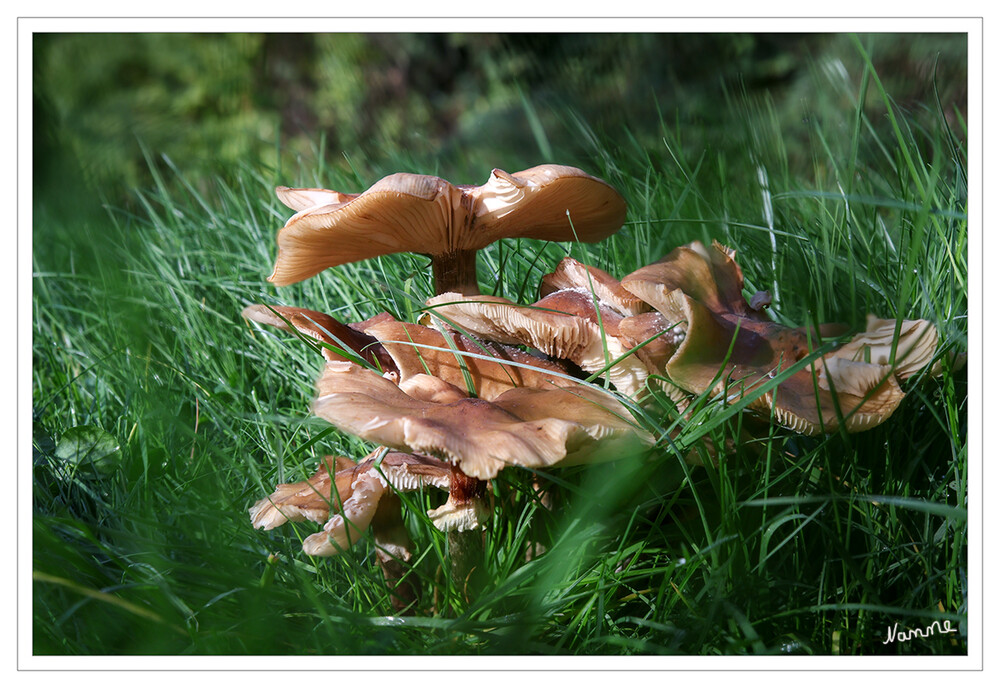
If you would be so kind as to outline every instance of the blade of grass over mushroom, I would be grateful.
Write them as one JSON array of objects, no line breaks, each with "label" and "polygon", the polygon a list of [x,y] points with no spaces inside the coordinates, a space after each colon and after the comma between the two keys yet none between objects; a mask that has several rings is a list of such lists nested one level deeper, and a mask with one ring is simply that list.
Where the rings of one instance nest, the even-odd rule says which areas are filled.
[{"label": "blade of grass over mushroom", "polygon": [[[616,336],[612,337],[596,324],[599,319],[592,311],[593,302],[575,290],[561,290],[549,294],[531,306],[522,306],[500,297],[472,296],[459,300],[454,293],[441,294],[429,300],[428,304],[437,308],[439,313],[457,322],[477,336],[506,344],[527,346],[555,359],[570,361],[589,373],[610,363],[609,348],[613,342],[615,359],[625,344]],[[609,370],[608,381],[627,397],[636,394],[648,374],[646,366],[636,357],[626,357]],[[607,317],[612,317],[610,307],[597,306],[608,309]],[[615,323],[622,318],[615,315]]]},{"label": "blade of grass over mushroom", "polygon": [[[448,327],[463,336],[483,353],[483,355],[490,357],[499,362],[495,355],[495,352],[491,352],[488,348],[473,335],[454,321],[443,316],[433,311],[433,307],[429,307],[422,305],[421,310],[427,312],[429,317],[437,322],[447,324]],[[466,376],[467,380],[467,386],[471,391],[468,396],[475,396],[475,389],[468,368],[465,364],[464,359],[460,362],[463,367],[463,372]],[[511,386],[517,386],[518,382],[510,372],[503,368],[505,374]],[[451,339],[446,337],[449,347],[457,351],[457,347]]]},{"label": "blade of grass over mushroom", "polygon": [[[504,359],[502,362],[504,366],[510,366],[544,374],[558,378],[567,382],[572,386],[579,385],[607,394],[608,391],[601,387],[564,373],[542,368],[529,364]],[[467,351],[460,351],[456,349],[437,347],[430,345],[398,340],[380,340],[384,343],[397,344],[411,344],[414,348],[449,353],[462,357],[466,357],[491,362],[498,361],[494,356],[479,354]],[[637,415],[645,415],[638,405],[626,398],[615,396],[615,400]],[[633,419],[632,424],[638,428],[640,427]],[[629,422],[625,417],[620,419]]]},{"label": "blade of grass over mushroom", "polygon": [[[317,353],[328,351],[338,358],[345,359],[362,366],[385,372],[376,354],[372,353],[370,359],[364,355],[371,343],[356,342],[354,346],[347,343],[330,329],[332,319],[322,314],[301,309],[291,309],[264,304],[250,306],[243,310],[243,316],[254,321],[275,326],[292,333]],[[295,311],[293,317],[302,319],[315,326],[311,336],[295,325],[288,315],[288,311]],[[273,315],[274,319],[263,317],[267,314]],[[342,331],[351,329],[341,325]],[[260,311],[261,306],[267,312]]]},{"label": "blade of grass over mushroom", "polygon": [[[467,393],[469,397],[477,397],[477,392],[474,380],[466,362],[465,358],[460,355],[457,345],[451,337],[444,335],[444,340],[453,353],[456,361],[460,367],[465,384]],[[512,376],[508,373],[508,379],[514,384]],[[433,314],[431,317],[436,318]],[[418,349],[418,356],[420,354]]]}]

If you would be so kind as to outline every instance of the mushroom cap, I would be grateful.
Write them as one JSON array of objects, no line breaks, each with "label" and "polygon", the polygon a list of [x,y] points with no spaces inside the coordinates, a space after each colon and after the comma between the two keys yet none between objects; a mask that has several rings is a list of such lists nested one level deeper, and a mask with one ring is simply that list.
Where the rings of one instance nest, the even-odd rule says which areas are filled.
[{"label": "mushroom cap", "polygon": [[[761,393],[760,388],[820,347],[821,336],[838,328],[822,326],[818,332],[780,326],[749,307],[742,295],[743,278],[732,252],[717,244],[708,250],[698,243],[677,249],[661,261],[640,269],[621,281],[624,286],[644,298],[670,323],[683,330],[684,338],[662,368],[670,382],[692,394],[708,392],[733,401],[758,393],[747,408],[799,433],[810,434],[835,431],[842,425],[849,432],[865,430],[886,420],[904,397],[893,368],[886,365],[895,321],[870,320],[874,333],[858,335],[852,342],[822,356]],[[929,324],[911,325],[908,320],[897,348],[904,375],[928,363],[937,339]]]},{"label": "mushroom cap", "polygon": [[[896,345],[895,364],[893,372],[899,379],[907,379],[930,364],[936,351],[938,342],[937,330],[928,320],[901,320],[899,338]],[[858,334],[838,350],[838,357],[853,360],[885,365],[889,364],[896,325],[896,320],[880,319],[873,315],[868,314],[865,332]]]},{"label": "mushroom cap", "polygon": [[355,472],[349,495],[338,502],[338,513],[332,514],[321,532],[314,533],[303,540],[303,551],[313,556],[332,556],[349,548],[361,538],[374,518],[380,500],[386,489],[386,482],[373,466],[364,471]]},{"label": "mushroom cap", "polygon": [[436,459],[398,452],[387,452],[381,446],[357,464],[341,457],[326,457],[315,474],[306,481],[278,485],[270,496],[257,502],[249,511],[253,527],[269,530],[290,521],[308,520],[325,524],[324,530],[305,538],[303,549],[313,556],[333,556],[358,540],[376,514],[380,500],[389,486],[396,491],[412,491],[427,487],[449,490],[453,467]]},{"label": "mushroom cap", "polygon": [[392,370],[392,360],[374,337],[366,334],[361,330],[371,322],[384,317],[392,317],[385,313],[357,326],[345,325],[327,314],[316,311],[294,307],[253,304],[242,310],[242,316],[249,320],[288,331],[295,331],[312,338],[323,344],[321,351],[326,360],[350,360],[336,352],[339,350],[350,350],[377,368],[387,371]]},{"label": "mushroom cap", "polygon": [[[902,400],[903,394],[886,366],[855,362],[846,366],[828,362],[837,357],[834,352],[789,376],[776,386],[752,400],[748,408],[793,431],[808,435],[836,431],[842,418],[847,432],[865,430],[885,420]],[[794,348],[777,336],[769,338],[747,329],[742,331],[729,322],[717,317],[701,304],[677,289],[671,296],[675,309],[684,312],[688,330],[685,338],[667,364],[665,372],[670,382],[695,395],[706,391],[734,402],[751,395],[801,359]]]},{"label": "mushroom cap", "polygon": [[620,393],[628,396],[635,395],[642,389],[649,371],[636,354],[626,354],[629,349],[617,335],[617,325],[623,318],[618,312],[595,305],[593,296],[588,292],[578,289],[566,289],[551,294],[529,306],[521,306],[501,297],[485,296],[465,296],[455,293],[447,293],[433,297],[426,302],[433,313],[476,336],[507,344],[526,345],[554,358],[572,361],[588,373],[604,373]]},{"label": "mushroom cap", "polygon": [[301,208],[278,233],[279,254],[270,281],[281,287],[307,278],[329,267],[399,252],[413,252],[435,256],[482,248],[502,238],[533,238],[554,241],[598,241],[619,230],[626,212],[623,198],[605,182],[570,166],[543,165],[510,175],[495,168],[486,184],[478,187],[457,187],[438,177],[403,173],[388,175],[358,196],[316,189],[279,189],[279,198],[293,208]]},{"label": "mushroom cap", "polygon": [[522,386],[548,388],[576,384],[565,379],[565,372],[557,365],[513,348],[475,342],[461,335],[446,335],[432,328],[393,320],[379,322],[365,329],[367,334],[374,336],[392,359],[401,384],[417,375],[430,375],[458,389],[488,400],[493,399],[509,389]]},{"label": "mushroom cap", "polygon": [[347,194],[330,190],[314,188],[291,188],[279,185],[275,190],[277,196],[283,204],[297,212],[323,206],[339,205],[356,198],[358,194]]},{"label": "mushroom cap", "polygon": [[640,268],[621,279],[621,286],[662,313],[670,307],[667,301],[669,294],[678,289],[725,319],[742,322],[744,327],[753,327],[756,322],[771,322],[763,312],[752,310],[742,293],[744,281],[741,269],[734,259],[735,251],[715,242],[709,249],[697,241],[685,246],[678,247],[661,260]]},{"label": "mushroom cap", "polygon": [[252,524],[254,528],[269,530],[282,525],[290,521],[295,522],[305,520],[321,523],[328,519],[331,502],[336,498],[333,488],[333,479],[330,472],[335,466],[334,457],[325,457],[315,474],[306,481],[288,484],[278,484],[271,495],[255,503],[249,511]]},{"label": "mushroom cap", "polygon": [[558,242],[571,241],[596,242],[616,232],[624,223],[627,209],[624,200],[616,190],[604,181],[571,166],[544,164],[511,174],[494,168],[487,183],[469,191],[475,199],[472,206],[475,220],[463,248],[470,249],[482,248],[502,238],[529,238]]},{"label": "mushroom cap", "polygon": [[540,296],[545,297],[558,291],[570,289],[584,290],[593,294],[602,306],[614,309],[623,316],[633,316],[650,310],[650,305],[624,288],[619,281],[606,272],[595,267],[586,265],[567,255],[557,266],[553,272],[543,276],[540,286]]},{"label": "mushroom cap", "polygon": [[[389,381],[353,363],[328,362],[318,382],[318,396],[313,407],[315,413],[343,431],[383,445],[438,457],[454,463],[465,475],[483,480],[490,479],[506,466],[515,465],[532,468],[551,466],[579,453],[581,457],[593,442],[626,436],[630,442],[649,445],[651,438],[628,422],[628,414],[620,407],[605,411],[610,431],[598,430],[594,418],[582,423],[575,420],[585,407],[588,414],[596,414],[593,392],[572,393],[564,390],[513,389],[491,402],[469,398],[446,404],[436,404],[411,398]],[[546,406],[538,396],[531,405],[524,400],[533,395],[549,395],[553,392],[560,396],[551,398]],[[611,408],[618,403],[608,395],[605,402]],[[506,407],[519,411],[521,418]]]}]

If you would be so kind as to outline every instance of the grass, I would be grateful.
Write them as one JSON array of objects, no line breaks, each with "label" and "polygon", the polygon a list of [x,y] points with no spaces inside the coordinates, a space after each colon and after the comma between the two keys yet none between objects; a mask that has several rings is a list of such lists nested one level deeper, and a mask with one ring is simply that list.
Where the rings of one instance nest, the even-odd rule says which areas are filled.
[{"label": "grass", "polygon": [[[806,141],[792,150],[769,101],[735,94],[729,104],[737,146],[692,146],[696,133],[664,121],[660,148],[641,146],[626,132],[610,141],[578,125],[592,152],[585,168],[621,189],[630,209],[624,230],[598,245],[504,241],[481,254],[480,283],[513,300],[530,301],[539,279],[566,254],[620,276],[694,239],[736,247],[749,292],[772,290],[774,319],[795,326],[840,320],[857,328],[869,312],[890,318],[928,317],[941,332],[942,377],[919,376],[906,384],[907,400],[887,423],[869,432],[805,438],[755,421],[709,397],[696,401],[694,419],[682,423],[666,399],[648,407],[642,420],[658,435],[676,434],[651,456],[540,474],[555,508],[545,508],[528,471],[506,470],[491,484],[495,516],[485,532],[486,585],[468,602],[448,575],[447,539],[423,515],[443,494],[402,494],[406,523],[417,546],[410,576],[419,597],[412,616],[395,617],[368,538],[342,557],[314,561],[299,551],[312,527],[299,525],[265,533],[251,530],[246,509],[278,483],[307,478],[325,453],[362,457],[371,447],[331,429],[307,413],[321,358],[292,336],[248,326],[238,314],[249,303],[280,303],[322,310],[343,321],[359,321],[384,310],[413,322],[432,289],[427,259],[406,254],[337,268],[300,284],[277,290],[264,280],[275,257],[274,233],[289,214],[272,196],[275,183],[357,190],[393,168],[356,171],[319,162],[291,172],[243,168],[229,181],[196,179],[151,156],[155,185],[135,191],[135,211],[112,207],[104,218],[69,223],[36,208],[33,320],[34,650],[36,654],[764,654],[964,654],[967,650],[967,382],[948,356],[967,350],[967,234],[964,132],[953,132],[934,103],[914,112],[899,109],[870,67],[851,80],[817,73],[817,103],[799,132]],[[924,628],[938,618],[950,620],[960,633],[883,645],[887,625]],[[695,468],[682,457],[710,448],[723,458]],[[399,158],[396,167],[453,176],[450,170]],[[550,145],[538,125],[539,146]]]}]

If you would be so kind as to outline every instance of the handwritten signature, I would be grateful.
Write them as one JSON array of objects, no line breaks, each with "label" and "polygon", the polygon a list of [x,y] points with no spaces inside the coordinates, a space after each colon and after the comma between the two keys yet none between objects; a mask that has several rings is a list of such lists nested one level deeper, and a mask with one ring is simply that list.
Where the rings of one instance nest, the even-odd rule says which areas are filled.
[{"label": "handwritten signature", "polygon": [[946,619],[942,621],[935,621],[924,629],[916,628],[908,630],[899,631],[898,626],[898,622],[887,628],[887,636],[882,644],[888,644],[895,641],[902,642],[907,642],[915,638],[927,638],[940,633],[954,633],[958,632],[958,628],[952,628],[951,621]]}]

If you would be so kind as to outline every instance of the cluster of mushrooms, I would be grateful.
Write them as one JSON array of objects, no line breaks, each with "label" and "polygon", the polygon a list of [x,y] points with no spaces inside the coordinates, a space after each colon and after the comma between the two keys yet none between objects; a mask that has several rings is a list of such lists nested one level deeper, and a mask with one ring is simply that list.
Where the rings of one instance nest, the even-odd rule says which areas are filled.
[{"label": "cluster of mushrooms", "polygon": [[411,550],[395,493],[431,488],[449,491],[445,504],[427,514],[441,531],[476,532],[490,515],[486,483],[509,466],[538,469],[634,456],[660,442],[630,412],[649,402],[654,390],[665,392],[682,411],[701,394],[728,403],[748,399],[746,411],[803,435],[868,429],[886,420],[904,397],[900,381],[931,365],[937,346],[937,331],[929,322],[868,319],[867,331],[843,342],[843,327],[791,328],[773,322],[766,314],[767,294],[744,297],[742,272],[729,248],[694,242],[620,279],[568,257],[540,281],[539,300],[527,306],[480,293],[476,277],[476,251],[502,238],[596,242],[616,232],[625,221],[626,203],[612,186],[573,167],[544,164],[512,175],[496,169],[483,186],[456,186],[434,176],[394,173],[360,194],[278,187],[278,198],[296,212],[278,233],[278,257],[270,281],[279,286],[307,279],[330,267],[403,251],[431,256],[436,294],[428,300],[422,323],[407,323],[383,312],[361,323],[342,323],[322,312],[276,305],[251,305],[243,311],[244,318],[315,339],[325,359],[312,412],[342,431],[377,445],[361,461],[328,456],[308,481],[283,485],[249,509],[253,526],[270,530],[289,521],[311,520],[324,528],[303,540],[303,551],[318,556],[336,555],[360,540],[371,525],[378,558],[389,578],[398,579]]}]

